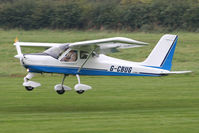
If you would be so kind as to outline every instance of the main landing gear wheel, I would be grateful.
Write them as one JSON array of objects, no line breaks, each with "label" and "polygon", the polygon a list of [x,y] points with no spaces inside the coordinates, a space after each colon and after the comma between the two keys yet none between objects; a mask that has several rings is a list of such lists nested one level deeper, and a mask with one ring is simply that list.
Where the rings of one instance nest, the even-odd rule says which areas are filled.
[{"label": "main landing gear wheel", "polygon": [[60,94],[60,95],[65,93],[65,90],[63,89],[55,91],[59,94]]},{"label": "main landing gear wheel", "polygon": [[86,91],[82,90],[77,90],[76,92],[79,94],[82,94]]},{"label": "main landing gear wheel", "polygon": [[60,94],[60,95],[65,93],[65,91],[67,91],[71,90],[71,88],[62,84],[64,84],[64,81],[66,77],[67,76],[69,75],[64,74],[64,76],[61,84],[58,84],[54,86],[55,91],[59,94]]},{"label": "main landing gear wheel", "polygon": [[78,94],[82,94],[86,91],[92,88],[90,87],[92,86],[90,86],[83,84],[80,83],[80,78],[78,74],[76,74],[76,76],[78,80],[78,84],[75,85],[74,88]]},{"label": "main landing gear wheel", "polygon": [[65,93],[64,86],[63,88],[64,81],[67,75],[64,74],[64,75],[61,85],[61,89],[60,90],[56,90],[57,93],[61,95]]},{"label": "main landing gear wheel", "polygon": [[25,89],[28,91],[32,91],[34,88],[35,87],[29,86],[25,86]]}]

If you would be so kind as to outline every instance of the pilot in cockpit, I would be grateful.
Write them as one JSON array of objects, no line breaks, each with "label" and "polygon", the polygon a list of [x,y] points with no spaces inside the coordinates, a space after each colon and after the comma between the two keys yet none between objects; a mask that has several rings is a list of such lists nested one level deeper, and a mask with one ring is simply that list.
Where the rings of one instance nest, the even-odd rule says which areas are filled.
[{"label": "pilot in cockpit", "polygon": [[73,50],[72,50],[66,54],[61,60],[62,61],[71,62],[75,62],[77,59],[77,51]]}]

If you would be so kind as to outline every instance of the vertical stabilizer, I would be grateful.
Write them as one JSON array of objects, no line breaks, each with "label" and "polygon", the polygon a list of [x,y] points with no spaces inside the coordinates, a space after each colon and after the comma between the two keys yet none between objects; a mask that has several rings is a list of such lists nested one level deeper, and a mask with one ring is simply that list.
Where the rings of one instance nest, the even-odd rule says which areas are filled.
[{"label": "vertical stabilizer", "polygon": [[161,38],[155,47],[147,58],[143,63],[144,65],[154,67],[158,67],[162,69],[169,70],[171,70],[172,65],[172,61],[175,49],[177,43],[178,37],[177,35],[171,35],[167,34],[161,37]]}]

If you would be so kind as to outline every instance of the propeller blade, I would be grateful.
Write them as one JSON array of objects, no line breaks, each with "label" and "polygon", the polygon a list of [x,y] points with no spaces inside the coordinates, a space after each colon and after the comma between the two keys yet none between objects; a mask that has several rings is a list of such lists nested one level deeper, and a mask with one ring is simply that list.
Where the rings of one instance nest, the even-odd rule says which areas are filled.
[{"label": "propeller blade", "polygon": [[14,56],[15,58],[22,59],[23,58],[23,54],[19,54]]}]

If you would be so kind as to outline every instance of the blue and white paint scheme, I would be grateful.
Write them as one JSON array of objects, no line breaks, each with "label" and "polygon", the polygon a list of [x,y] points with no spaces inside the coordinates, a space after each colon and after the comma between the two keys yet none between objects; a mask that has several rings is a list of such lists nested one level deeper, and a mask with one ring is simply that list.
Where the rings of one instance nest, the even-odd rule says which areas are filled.
[{"label": "blue and white paint scheme", "polygon": [[[54,86],[54,88],[58,94],[62,94],[66,91],[71,90],[71,88],[67,86],[63,85],[66,75],[76,75],[79,83],[75,85],[74,89],[80,94],[92,88],[87,85],[80,83],[79,75],[89,75],[112,76],[159,76],[171,74],[187,73],[192,71],[171,71],[172,61],[178,38],[178,35],[171,35],[167,34],[162,36],[155,47],[147,58],[142,62],[133,62],[119,59],[107,56],[104,54],[111,52],[115,52],[119,49],[129,48],[140,47],[147,45],[147,43],[127,38],[121,37],[117,37],[86,41],[71,43],[41,43],[23,42],[19,42],[17,39],[14,44],[16,47],[18,53],[15,57],[20,59],[21,64],[28,70],[28,74],[24,79],[23,87],[24,85],[27,90],[32,90],[32,89],[41,85],[41,84],[30,80],[34,75],[34,73],[55,73],[64,74],[64,77],[62,83]],[[22,54],[21,49],[22,46],[37,47],[47,47],[50,48],[41,53]]]}]

